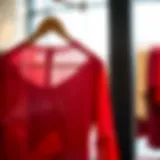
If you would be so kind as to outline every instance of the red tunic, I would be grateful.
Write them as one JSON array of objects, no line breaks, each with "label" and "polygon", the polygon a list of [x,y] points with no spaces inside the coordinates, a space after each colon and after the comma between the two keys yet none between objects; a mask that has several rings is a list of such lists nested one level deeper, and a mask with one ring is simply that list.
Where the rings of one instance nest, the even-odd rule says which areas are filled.
[{"label": "red tunic", "polygon": [[[119,160],[115,132],[112,115],[108,79],[103,65],[99,59],[88,49],[78,41],[74,41],[67,47],[57,48],[59,47],[38,47],[38,46],[22,44],[9,51],[8,54],[1,57],[0,66],[0,133],[0,137],[1,141],[0,146],[0,160],[82,160],[89,160],[88,145],[88,133],[92,124],[96,124],[98,131],[98,140],[97,144],[98,160]],[[88,57],[88,61],[81,67],[78,70],[72,77],[65,81],[57,87],[50,85],[51,71],[52,65],[51,61],[55,54],[56,53],[71,50],[75,48]],[[35,65],[32,61],[38,53],[45,53],[46,61],[42,64]]]},{"label": "red tunic", "polygon": [[149,59],[148,77],[148,111],[149,115],[148,126],[148,133],[149,143],[152,147],[156,148],[160,148],[160,48],[158,47],[156,47],[152,49],[151,52]]}]

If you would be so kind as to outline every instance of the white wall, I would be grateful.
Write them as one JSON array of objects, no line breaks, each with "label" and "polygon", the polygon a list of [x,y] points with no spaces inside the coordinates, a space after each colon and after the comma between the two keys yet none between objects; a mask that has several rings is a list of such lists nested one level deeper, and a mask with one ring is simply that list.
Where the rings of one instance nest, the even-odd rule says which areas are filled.
[{"label": "white wall", "polygon": [[160,2],[139,2],[135,3],[132,3],[133,10],[132,11],[132,27],[133,43],[133,47],[135,48],[139,47],[148,46],[146,47],[156,44],[160,45]]}]

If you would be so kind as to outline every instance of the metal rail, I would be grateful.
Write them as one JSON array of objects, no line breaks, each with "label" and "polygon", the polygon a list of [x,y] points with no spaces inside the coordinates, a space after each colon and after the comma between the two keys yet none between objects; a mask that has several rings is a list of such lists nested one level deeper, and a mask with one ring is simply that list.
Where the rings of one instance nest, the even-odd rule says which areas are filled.
[{"label": "metal rail", "polygon": [[32,8],[34,2],[32,1],[34,0],[26,0],[27,11],[26,16],[27,17],[26,24],[26,33],[30,33],[32,29],[33,19],[33,17],[31,17],[30,13],[29,9],[30,11],[30,8]]},{"label": "metal rail", "polygon": [[67,3],[63,5],[55,7],[47,7],[43,9],[36,9],[36,10],[30,7],[30,10],[29,8],[28,13],[29,17],[33,16],[42,15],[55,13],[60,12],[66,12],[71,11],[76,9],[77,10],[83,10],[83,8],[87,10],[88,9],[93,9],[106,7],[108,5],[104,2],[91,2],[93,3],[79,4],[71,4]]},{"label": "metal rail", "polygon": [[60,3],[55,7],[56,6],[51,6],[40,9],[36,9],[32,6],[34,6],[34,1],[32,0],[27,0],[27,10],[27,33],[30,33],[32,30],[33,19],[37,16],[44,15],[54,15],[56,13],[66,12],[70,12],[74,10],[80,11],[84,11],[92,9],[104,8],[108,6],[108,3],[104,0],[98,2],[94,1],[96,2],[81,3],[77,4],[79,3]]}]

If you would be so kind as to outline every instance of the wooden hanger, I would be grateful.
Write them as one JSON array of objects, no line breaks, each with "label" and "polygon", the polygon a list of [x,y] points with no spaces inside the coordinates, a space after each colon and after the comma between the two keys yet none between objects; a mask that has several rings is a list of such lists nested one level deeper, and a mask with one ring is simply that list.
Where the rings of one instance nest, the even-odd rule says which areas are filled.
[{"label": "wooden hanger", "polygon": [[28,38],[27,43],[31,43],[36,41],[37,40],[45,34],[50,31],[57,33],[57,34],[65,40],[69,42],[72,42],[73,40],[70,34],[68,33],[63,24],[58,18],[54,17],[48,17],[44,19],[39,26],[35,32],[36,33],[34,33]]}]

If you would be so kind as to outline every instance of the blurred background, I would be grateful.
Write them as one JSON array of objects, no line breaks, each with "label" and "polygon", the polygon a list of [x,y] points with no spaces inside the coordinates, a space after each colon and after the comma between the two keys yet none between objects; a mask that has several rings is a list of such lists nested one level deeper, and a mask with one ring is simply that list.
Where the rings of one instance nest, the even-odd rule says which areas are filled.
[{"label": "blurred background", "polygon": [[[151,108],[155,107],[149,103],[147,98],[148,90],[149,90],[148,85],[149,68],[152,67],[149,63],[150,63],[150,56],[154,47],[159,47],[160,41],[160,23],[159,19],[160,13],[160,1],[156,0],[134,0],[131,5],[132,11],[131,25],[132,33],[132,58],[135,71],[135,104],[136,128],[137,130],[135,140],[135,151],[136,159],[138,160],[142,159],[146,160],[147,159],[151,159],[155,160],[160,159],[160,145],[155,146],[152,144],[152,140],[156,145],[155,139],[155,134],[160,138],[160,133],[158,129],[160,126],[159,115],[153,115],[154,109]],[[159,138],[157,138],[156,140],[159,144]]]},{"label": "blurred background", "polygon": [[[34,31],[37,27],[40,21],[45,17],[49,15],[53,15],[59,17],[63,22],[70,33],[89,47],[95,51],[98,56],[106,62],[109,60],[109,54],[110,50],[109,45],[109,17],[110,9],[108,4],[108,0],[44,0],[0,0],[0,52],[2,53],[16,44],[20,42]],[[147,122],[147,117],[148,113],[146,113],[147,104],[144,101],[144,97],[141,96],[140,90],[144,90],[145,86],[146,78],[147,77],[141,76],[145,72],[143,68],[147,66],[144,61],[149,49],[156,45],[158,46],[160,43],[160,23],[159,19],[160,13],[160,1],[156,0],[133,0],[131,3],[131,17],[130,19],[132,35],[132,59],[134,68],[135,76],[135,107],[136,129],[139,121]],[[150,159],[160,158],[160,147],[156,149],[148,145],[148,137],[146,133],[142,136],[135,135],[135,156],[137,160],[142,158],[145,159],[151,158]],[[47,44],[51,41],[50,37],[46,38]],[[94,139],[94,133],[91,137],[91,139]],[[92,151],[94,157],[95,152]]]}]

